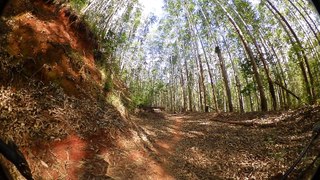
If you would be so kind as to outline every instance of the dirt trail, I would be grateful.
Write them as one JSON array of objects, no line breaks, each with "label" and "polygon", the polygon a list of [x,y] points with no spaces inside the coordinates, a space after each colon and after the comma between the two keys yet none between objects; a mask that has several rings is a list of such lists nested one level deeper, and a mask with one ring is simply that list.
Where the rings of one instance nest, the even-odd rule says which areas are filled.
[{"label": "dirt trail", "polygon": [[[77,174],[70,171],[79,172],[78,166],[88,161],[84,170],[89,176],[81,176],[86,178],[119,179],[164,179],[168,180],[179,179],[275,179],[276,176],[285,171],[300,151],[311,134],[309,130],[314,122],[314,118],[302,118],[304,114],[294,113],[287,115],[286,113],[250,114],[223,114],[201,113],[178,115],[174,115],[163,113],[144,113],[132,118],[136,125],[132,130],[133,137],[129,138],[118,137],[112,141],[114,146],[110,146],[110,142],[105,142],[106,135],[95,136],[88,144],[90,148],[80,148],[74,145],[75,149],[68,147],[59,151],[61,155],[69,154],[71,158],[63,162],[68,164],[69,173],[76,175],[72,179],[77,179]],[[317,150],[313,149],[295,172],[293,176],[298,177],[299,175],[315,156]],[[319,109],[308,117],[319,116]],[[254,122],[252,127],[247,125],[248,120]],[[78,156],[83,151],[87,156]],[[82,157],[83,159],[72,159],[72,157]],[[261,126],[257,124],[268,124],[268,126]],[[237,120],[240,124],[233,124]],[[94,151],[90,150],[92,146]],[[53,148],[53,153],[56,154]]]},{"label": "dirt trail", "polygon": [[113,156],[109,156],[110,164],[108,175],[116,179],[161,179],[172,180],[176,178],[167,165],[169,161],[168,157],[172,156],[175,152],[176,144],[182,139],[181,128],[183,117],[181,116],[167,115],[160,113],[156,114],[151,114],[144,118],[133,117],[132,119],[137,123],[137,131],[138,135],[130,140],[126,139],[118,139],[118,143],[117,148],[111,150]]},{"label": "dirt trail", "polygon": [[[159,163],[173,179],[213,179],[211,178],[217,179],[217,176],[204,169],[197,167],[196,162],[201,163],[208,163],[208,159],[202,159],[205,161],[201,162],[201,158],[205,158],[201,153],[197,153],[199,147],[198,140],[194,142],[190,140],[194,138],[200,137],[205,135],[203,131],[197,131],[198,123],[202,120],[195,120],[193,116],[179,115],[172,115],[160,113],[148,114],[140,119],[135,119],[152,144],[152,148],[150,148],[154,154],[154,158],[158,159]],[[168,177],[163,177],[160,179],[168,179]],[[188,162],[188,160],[194,160],[194,162]],[[189,125],[193,124],[192,127]],[[194,128],[194,130],[189,128]]]},{"label": "dirt trail", "polygon": [[164,133],[159,136],[159,139],[155,139],[155,146],[159,148],[159,151],[164,154],[172,154],[176,144],[180,141],[182,137],[181,128],[183,117],[181,116],[175,116],[173,115],[168,117],[168,121],[169,121],[173,124],[169,126],[168,132],[169,130],[170,134],[167,134],[165,130]]},{"label": "dirt trail", "polygon": [[[312,124],[316,121],[315,117],[319,117],[319,109],[312,114],[308,113],[307,118],[304,112],[300,114],[295,112],[290,113],[286,112],[282,113],[249,113],[241,115],[237,114],[207,114],[203,113],[183,115],[171,115],[160,113],[145,113],[139,118],[134,119],[137,124],[141,127],[141,131],[147,136],[149,151],[149,156],[157,161],[159,166],[163,169],[167,176],[159,177],[162,179],[255,179],[278,179],[279,175],[285,171],[301,150],[311,134]],[[313,148],[308,155],[294,173],[293,177],[298,178],[316,155],[317,149]],[[246,123],[240,124],[248,121],[254,122],[251,127]],[[238,120],[239,124],[233,123]]]}]

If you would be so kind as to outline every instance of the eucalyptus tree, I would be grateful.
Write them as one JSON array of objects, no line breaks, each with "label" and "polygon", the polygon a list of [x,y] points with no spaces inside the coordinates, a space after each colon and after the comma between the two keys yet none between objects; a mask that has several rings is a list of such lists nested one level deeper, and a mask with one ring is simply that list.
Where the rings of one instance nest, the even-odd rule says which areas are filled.
[{"label": "eucalyptus tree", "polygon": [[123,27],[120,32],[121,37],[125,38],[124,39],[121,44],[118,44],[117,53],[117,57],[119,61],[119,66],[121,73],[125,70],[125,64],[127,63],[126,60],[131,59],[134,54],[135,53],[131,53],[132,48],[133,49],[138,48],[137,46],[141,46],[140,45],[137,38],[136,37],[138,34],[138,27],[142,26],[142,13],[140,8],[136,8],[136,9],[131,11],[131,13],[128,12],[124,17]]},{"label": "eucalyptus tree", "polygon": [[242,88],[241,83],[239,76],[239,74],[238,69],[236,65],[235,60],[231,54],[231,50],[230,49],[229,44],[226,39],[227,38],[223,37],[224,46],[226,47],[229,58],[231,61],[231,66],[233,70],[234,76],[236,82],[236,86],[238,95],[238,99],[240,112],[244,112],[244,108],[243,99],[241,91]]},{"label": "eucalyptus tree", "polygon": [[[158,21],[151,17],[141,20],[138,7],[124,5],[124,1],[107,0],[108,5],[117,4],[113,8],[107,9],[110,13],[105,23],[112,26],[106,29],[113,32],[119,37],[123,37],[123,42],[119,43],[116,55],[122,71],[126,73],[127,81],[140,81],[139,85],[134,87],[139,95],[145,95],[150,103],[163,105],[172,111],[199,110],[204,111],[205,107],[213,104],[213,108],[217,110],[222,107],[232,112],[238,101],[240,111],[249,110],[268,110],[268,102],[272,103],[273,108],[290,106],[291,102],[296,103],[289,95],[300,101],[301,80],[300,75],[295,72],[295,68],[300,66],[303,80],[306,84],[307,92],[312,101],[316,98],[314,78],[316,74],[314,61],[308,53],[318,54],[319,46],[312,46],[313,42],[318,42],[316,20],[312,22],[303,8],[296,6],[300,2],[278,1],[272,4],[270,0],[265,0],[256,8],[247,0],[222,1],[218,0],[166,0],[164,8],[165,14],[158,22],[159,29],[153,28],[151,33],[152,21]],[[289,11],[288,5],[299,10],[296,14]],[[116,9],[123,9],[119,15],[112,15]],[[88,6],[97,7],[100,1],[91,1],[97,4]],[[126,23],[113,26],[114,23],[121,21]],[[269,87],[269,93],[265,93],[265,87]],[[289,18],[290,14],[301,16]],[[305,47],[311,47],[310,51]],[[239,71],[237,66],[241,65]],[[270,11],[265,11],[266,7]],[[298,59],[297,64],[294,59]],[[258,104],[260,108],[255,108]]]},{"label": "eucalyptus tree", "polygon": [[317,29],[317,33],[318,35],[320,31],[318,27],[319,26],[319,22],[318,21],[318,25],[315,20],[311,17],[312,11],[311,12],[307,10],[309,10],[313,8],[309,6],[308,8],[307,4],[309,3],[304,3],[305,6],[304,6],[298,1],[295,2],[298,4],[298,5],[303,11],[305,15],[306,15],[313,25],[313,26],[315,29],[316,31]]},{"label": "eucalyptus tree", "polygon": [[[167,74],[161,77],[159,74],[158,81],[163,81],[166,85],[162,90],[162,94],[167,95],[165,106],[173,112],[176,111],[183,111],[187,109],[192,111],[194,106],[193,89],[193,66],[189,66],[190,53],[189,51],[193,48],[189,48],[191,36],[188,28],[185,28],[186,24],[176,22],[186,22],[178,19],[182,17],[175,15],[173,11],[172,13],[167,13],[164,18],[160,19],[158,29],[156,29],[157,35],[156,39],[157,43],[162,48],[158,48],[154,46],[150,46],[150,42],[145,45],[149,46],[149,50],[144,53],[151,55],[150,59],[154,59],[158,57],[162,62],[159,66],[166,66],[167,71],[162,73]],[[152,56],[151,51],[154,51],[154,49],[159,49]],[[182,74],[186,71],[186,75]],[[188,101],[188,107],[186,106]]]},{"label": "eucalyptus tree", "polygon": [[[281,13],[269,0],[265,0],[265,3],[269,10],[273,12],[275,16],[279,18],[279,22],[283,25],[283,27],[288,29],[288,35],[291,40],[292,44],[294,47],[303,75],[306,86],[307,92],[309,96],[309,102],[312,103],[315,99],[314,100],[315,95],[314,82],[313,76],[310,67],[309,62],[302,44],[296,33],[291,26],[284,16]],[[292,38],[291,39],[291,34],[294,37]],[[305,68],[306,65],[306,70]]]},{"label": "eucalyptus tree", "polygon": [[231,15],[221,2],[217,0],[217,3],[223,11],[228,18],[230,22],[233,26],[238,35],[247,54],[251,63],[255,78],[257,84],[260,97],[260,102],[261,100],[260,106],[262,111],[267,111],[268,109],[267,103],[267,99],[265,95],[263,84],[259,73],[258,70],[258,66],[257,66],[253,52],[248,42],[238,24]]},{"label": "eucalyptus tree", "polygon": [[[231,8],[235,14],[238,20],[239,19],[243,26],[246,32],[249,36],[254,45],[255,48],[259,55],[259,60],[262,62],[267,79],[269,87],[270,94],[272,98],[272,102],[273,108],[275,111],[277,108],[277,104],[276,99],[275,90],[271,77],[269,68],[265,58],[261,49],[253,33],[250,29],[255,30],[256,28],[260,28],[258,23],[256,23],[260,21],[255,18],[255,16],[253,10],[248,2],[243,0],[234,0],[234,4],[237,8],[238,9],[232,8]],[[251,24],[250,28],[246,20],[247,21]],[[245,16],[246,14],[245,19],[244,18],[244,14]]]},{"label": "eucalyptus tree", "polygon": [[126,14],[127,11],[131,11],[131,7],[138,3],[138,0],[129,0],[131,1],[123,0],[103,0],[99,1],[94,0],[90,1],[89,2],[89,3],[86,8],[85,8],[81,11],[86,15],[90,22],[94,23],[98,28],[101,33],[102,38],[104,38],[104,35],[110,30],[115,31],[116,27],[122,23],[117,20],[122,19],[122,16]]},{"label": "eucalyptus tree", "polygon": [[[244,106],[242,98],[243,93],[241,93],[241,83],[239,77],[237,73],[237,68],[235,68],[235,64],[234,62],[236,55],[235,56],[231,56],[231,54],[230,50],[231,50],[226,43],[226,38],[231,39],[233,39],[238,35],[229,30],[233,28],[229,20],[224,18],[224,11],[223,11],[218,7],[215,4],[204,1],[202,5],[201,12],[202,16],[206,17],[212,16],[211,17],[209,22],[207,17],[205,18],[205,19],[209,25],[208,27],[208,25],[203,28],[205,28],[209,27],[207,31],[208,31],[209,36],[208,41],[211,42],[211,41],[215,43],[210,45],[213,46],[213,52],[217,46],[224,48],[224,52],[228,54],[229,60],[227,61],[231,62],[231,65],[232,69],[236,83],[235,84],[237,93],[232,93],[235,95],[233,96],[238,96],[238,99],[240,112],[244,112]],[[223,72],[225,68],[228,72],[227,67],[230,67],[227,63],[219,61],[222,77],[224,77]],[[211,7],[215,6],[214,10],[216,11],[212,11],[209,7]],[[226,64],[226,66],[221,68],[221,64]],[[228,89],[226,83],[223,84],[225,84],[225,88]],[[229,35],[227,34],[232,34],[231,36],[227,37]],[[225,78],[224,79],[224,83],[226,78]],[[228,94],[227,92],[226,90],[226,94]],[[223,26],[224,28],[221,27]],[[220,57],[219,60],[221,59]]]},{"label": "eucalyptus tree", "polygon": [[[271,60],[275,58],[277,63],[271,63],[274,67],[272,68],[277,69],[278,74],[273,74],[274,78],[274,84],[281,88],[282,92],[290,89],[290,86],[295,87],[294,91],[295,89],[298,93],[300,90],[291,82],[296,82],[298,81],[293,79],[298,76],[289,76],[290,70],[288,63],[291,62],[287,55],[288,51],[291,47],[292,42],[290,38],[287,37],[286,28],[279,28],[279,23],[276,18],[269,18],[275,16],[271,12],[267,10],[265,6],[261,3],[258,7],[257,10],[261,22],[259,26],[260,27],[257,32],[255,32],[256,36],[258,37],[266,52],[268,52],[270,56]],[[286,104],[281,107],[287,108],[291,106],[291,100],[288,92],[286,96],[282,96],[282,98],[287,97],[283,100]]]},{"label": "eucalyptus tree", "polygon": [[92,0],[80,0],[88,3],[81,11],[88,23],[98,36],[98,40],[100,40],[100,46],[98,50],[104,54],[104,59],[102,65],[109,75],[114,74],[119,75],[122,71],[118,68],[123,69],[123,64],[122,59],[124,59],[127,54],[126,51],[130,51],[129,48],[129,43],[134,43],[132,36],[132,33],[136,33],[135,32],[139,23],[136,22],[140,19],[141,10],[137,0],[98,0],[100,1]]},{"label": "eucalyptus tree", "polygon": [[[203,43],[201,43],[201,40],[198,33],[195,22],[195,17],[191,15],[194,10],[194,5],[184,0],[183,3],[182,8],[185,14],[183,15],[186,17],[188,28],[189,26],[189,31],[191,34],[191,38],[193,46],[193,50],[194,56],[197,62],[197,66],[199,67],[199,90],[200,106],[202,110],[203,111],[207,105],[207,94],[206,90],[205,81],[204,70],[202,60],[200,54],[200,49],[198,43],[199,41],[203,47]],[[205,58],[207,58],[206,54],[205,53]]]},{"label": "eucalyptus tree", "polygon": [[228,96],[228,101],[229,111],[232,112],[233,110],[233,106],[231,97],[231,93],[229,85],[229,80],[225,65],[225,61],[222,55],[221,50],[219,46],[218,45],[215,49],[215,51],[217,54],[218,55],[221,69],[224,82],[226,88],[227,98]]},{"label": "eucalyptus tree", "polygon": [[306,14],[305,16],[302,12],[295,4],[292,0],[286,0],[290,3],[303,19],[308,26],[311,31],[315,37],[318,43],[319,46],[320,44],[320,38],[317,34],[316,30],[315,30],[307,19]]},{"label": "eucalyptus tree", "polygon": [[[203,33],[207,33],[206,38],[208,48],[208,51],[216,52],[218,58],[219,66],[221,70],[221,73],[224,84],[225,92],[227,96],[228,108],[231,113],[234,109],[232,99],[232,95],[230,85],[229,77],[225,60],[221,51],[221,48],[219,40],[219,36],[221,36],[221,33],[217,30],[219,29],[218,25],[214,25],[214,24],[218,24],[217,21],[218,18],[210,18],[210,21],[207,17],[209,14],[207,7],[209,7],[205,4],[209,3],[204,1],[201,3],[199,3],[199,15],[202,19],[202,23]],[[209,73],[211,81],[212,91],[214,88],[212,80],[212,73],[210,70]],[[215,95],[214,91],[213,90],[213,94],[213,95],[215,101]],[[205,50],[204,52],[206,54],[207,54]],[[208,64],[208,69],[210,69]],[[216,107],[218,107],[217,104]]]},{"label": "eucalyptus tree", "polygon": [[[202,30],[201,31],[206,34],[206,39],[208,42],[208,47],[207,48],[209,52],[214,46],[218,46],[218,43],[216,39],[217,35],[216,36],[212,30],[212,29],[216,29],[216,27],[213,27],[212,22],[215,18],[208,18],[208,12],[205,7],[208,7],[208,3],[207,1],[203,1],[198,3],[199,13],[199,15],[201,19],[202,26]],[[212,100],[214,105],[214,109],[218,112],[219,112],[219,107],[217,101],[217,95],[215,91],[216,87],[214,80],[216,73],[213,73],[213,69],[211,67],[209,63],[212,63],[211,52],[207,53],[203,45],[203,43],[201,43],[206,58],[205,58],[209,76],[212,94]],[[230,99],[229,103],[231,100],[231,97],[227,97]],[[210,56],[206,55],[210,54]],[[215,44],[212,43],[214,42]]]}]

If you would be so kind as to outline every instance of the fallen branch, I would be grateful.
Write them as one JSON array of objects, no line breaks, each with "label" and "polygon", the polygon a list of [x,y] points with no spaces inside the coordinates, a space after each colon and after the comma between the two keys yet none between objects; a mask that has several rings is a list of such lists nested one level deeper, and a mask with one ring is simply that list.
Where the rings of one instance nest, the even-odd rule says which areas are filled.
[{"label": "fallen branch", "polygon": [[213,121],[212,119],[212,121],[224,123],[232,124],[236,125],[249,126],[254,126],[255,123],[252,121],[238,122],[240,121],[226,121],[214,119]]},{"label": "fallen branch", "polygon": [[242,121],[226,121],[222,120],[212,119],[212,121],[224,123],[235,125],[245,126],[248,127],[253,126],[257,126],[261,128],[277,127],[275,126],[277,126],[277,122],[269,123],[260,123],[255,121],[260,121],[258,120]]},{"label": "fallen branch", "polygon": [[275,81],[272,82],[277,85],[293,96],[298,100],[301,101],[301,98],[296,95],[291,91],[285,87],[280,83]]}]

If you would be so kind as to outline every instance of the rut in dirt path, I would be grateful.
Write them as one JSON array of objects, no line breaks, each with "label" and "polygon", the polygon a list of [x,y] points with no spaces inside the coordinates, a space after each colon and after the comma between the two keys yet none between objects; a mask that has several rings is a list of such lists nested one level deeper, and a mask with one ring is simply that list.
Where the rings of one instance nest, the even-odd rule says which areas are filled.
[{"label": "rut in dirt path", "polygon": [[[153,114],[149,114],[142,119],[138,121],[138,123],[145,133],[152,144],[155,155],[158,160],[162,165],[166,172],[176,179],[188,179],[193,178],[198,179],[198,178],[202,179],[201,176],[209,179],[213,178],[217,179],[215,175],[210,173],[208,169],[195,166],[193,162],[189,162],[189,158],[193,159],[200,158],[199,155],[195,154],[191,151],[196,151],[199,146],[197,143],[202,141],[193,142],[192,138],[197,138],[203,136],[207,128],[203,129],[199,131],[190,129],[190,125],[197,129],[198,125],[203,126],[200,124],[194,124],[190,121],[190,117],[185,115],[173,115],[161,113],[155,113]],[[215,147],[205,148],[208,149],[212,149]],[[206,163],[207,159],[202,162]]]},{"label": "rut in dirt path", "polygon": [[[193,139],[201,138],[207,131],[207,127],[201,130],[197,129],[203,125],[201,120],[196,121],[193,117],[185,115],[175,115],[160,113],[151,113],[146,116],[140,121],[138,122],[152,144],[156,157],[162,165],[166,172],[176,179],[213,179],[211,178],[220,179],[213,174],[210,174],[210,170],[196,166],[196,162],[191,162],[202,156],[196,152],[199,148],[198,142],[202,143],[197,139],[194,143]],[[214,147],[209,144],[205,149],[213,149]],[[200,160],[199,158],[200,163],[205,163],[209,160]]]},{"label": "rut in dirt path", "polygon": [[163,153],[166,154],[172,154],[175,147],[177,143],[181,140],[182,136],[181,127],[183,119],[183,117],[182,116],[178,116],[170,115],[172,116],[168,116],[168,118],[167,122],[170,122],[170,124],[167,128],[166,126],[166,131],[160,131],[157,137],[160,139],[155,139],[155,146],[158,147],[158,150]]}]

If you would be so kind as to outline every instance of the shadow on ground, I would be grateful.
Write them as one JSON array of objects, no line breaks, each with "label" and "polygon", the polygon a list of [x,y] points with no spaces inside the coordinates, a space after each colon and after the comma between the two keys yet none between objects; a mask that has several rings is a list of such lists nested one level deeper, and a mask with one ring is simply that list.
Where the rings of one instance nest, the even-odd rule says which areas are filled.
[{"label": "shadow on ground", "polygon": [[[277,177],[287,169],[293,162],[306,143],[311,135],[312,125],[316,122],[319,115],[319,108],[311,110],[306,110],[302,109],[297,112],[293,112],[257,114],[252,113],[240,115],[233,114],[225,116],[214,114],[203,114],[171,115],[163,114],[160,116],[150,113],[135,121],[141,126],[141,133],[146,135],[152,144],[150,149],[155,156],[162,162],[164,168],[176,179],[242,179],[246,178],[261,179],[271,179]],[[261,121],[278,118],[277,124],[267,127],[234,125],[215,121],[218,117],[219,120],[247,121],[245,120]],[[317,150],[313,148],[304,160],[293,173],[292,177],[299,177],[317,154]],[[165,116],[165,118],[155,118]]]}]

